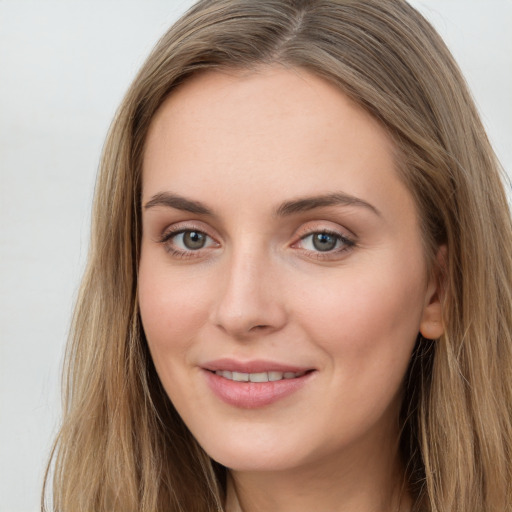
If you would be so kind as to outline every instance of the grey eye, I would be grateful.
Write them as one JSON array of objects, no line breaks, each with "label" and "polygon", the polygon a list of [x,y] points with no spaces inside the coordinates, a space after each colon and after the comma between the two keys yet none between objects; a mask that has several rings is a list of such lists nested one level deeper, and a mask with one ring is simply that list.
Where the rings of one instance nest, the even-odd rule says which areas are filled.
[{"label": "grey eye", "polygon": [[339,241],[339,237],[328,233],[316,233],[311,235],[312,239],[311,242],[315,250],[323,252],[328,251],[335,249]]},{"label": "grey eye", "polygon": [[201,232],[197,231],[186,231],[177,236],[182,236],[182,242],[184,247],[189,250],[197,250],[202,248],[205,246],[207,239],[207,235]]}]

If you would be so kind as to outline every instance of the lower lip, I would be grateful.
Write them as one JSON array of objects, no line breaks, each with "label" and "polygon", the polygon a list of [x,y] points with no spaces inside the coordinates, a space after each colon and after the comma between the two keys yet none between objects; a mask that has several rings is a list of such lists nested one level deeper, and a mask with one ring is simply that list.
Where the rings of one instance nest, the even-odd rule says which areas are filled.
[{"label": "lower lip", "polygon": [[210,388],[216,396],[226,403],[240,408],[249,409],[253,409],[263,407],[271,404],[292,394],[302,388],[311,378],[314,372],[309,372],[299,377],[291,379],[284,379],[276,381],[256,383],[252,382],[240,382],[227,379],[208,370],[204,370],[208,384]]}]

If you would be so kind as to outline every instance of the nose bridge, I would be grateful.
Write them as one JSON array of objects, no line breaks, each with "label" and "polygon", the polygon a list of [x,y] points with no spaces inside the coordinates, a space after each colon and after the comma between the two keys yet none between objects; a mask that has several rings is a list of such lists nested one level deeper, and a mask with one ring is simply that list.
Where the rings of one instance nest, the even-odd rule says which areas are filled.
[{"label": "nose bridge", "polygon": [[222,269],[221,284],[214,309],[213,321],[219,327],[232,335],[239,337],[247,336],[257,332],[272,332],[281,328],[286,321],[284,298],[281,294],[276,279],[278,273],[269,251],[254,242],[247,241],[233,247],[226,256],[225,264]]}]

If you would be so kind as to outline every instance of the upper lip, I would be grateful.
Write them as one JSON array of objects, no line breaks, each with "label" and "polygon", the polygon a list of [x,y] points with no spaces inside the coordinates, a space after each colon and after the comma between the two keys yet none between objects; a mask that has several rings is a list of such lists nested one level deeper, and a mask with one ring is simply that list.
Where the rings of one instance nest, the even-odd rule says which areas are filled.
[{"label": "upper lip", "polygon": [[244,373],[257,373],[273,371],[278,372],[288,372],[301,373],[315,369],[313,368],[304,366],[292,365],[274,361],[262,360],[257,360],[239,361],[228,358],[222,358],[206,362],[201,365],[202,368],[213,372],[218,371],[228,371]]}]

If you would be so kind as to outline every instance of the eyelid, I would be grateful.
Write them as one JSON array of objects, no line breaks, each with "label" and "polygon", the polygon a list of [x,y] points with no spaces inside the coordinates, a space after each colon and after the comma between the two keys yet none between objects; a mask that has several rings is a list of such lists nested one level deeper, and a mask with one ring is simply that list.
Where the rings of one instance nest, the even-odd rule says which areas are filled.
[{"label": "eyelid", "polygon": [[322,234],[332,236],[346,244],[344,245],[353,246],[356,242],[341,233],[329,230],[315,230],[302,236],[294,243],[294,245],[314,235],[318,234]]},{"label": "eyelid", "polygon": [[[210,230],[201,223],[197,223],[192,221],[183,221],[166,227],[156,241],[164,246],[165,250],[174,257],[183,258],[192,258],[204,256],[205,251],[220,246],[220,244],[215,236],[212,236]],[[191,231],[200,232],[210,239],[214,243],[205,247],[199,248],[194,250],[192,249],[181,248],[172,244],[172,239],[179,235]]]},{"label": "eyelid", "polygon": [[309,235],[316,233],[328,233],[337,236],[354,243],[358,240],[355,234],[347,228],[339,225],[339,224],[328,221],[315,221],[306,223],[300,226],[295,235],[297,241]]},{"label": "eyelid", "polygon": [[[314,258],[327,260],[339,258],[348,251],[357,246],[357,238],[351,231],[338,225],[334,226],[332,222],[315,222],[302,225],[297,231],[295,241],[291,244],[291,248],[295,248]],[[300,247],[300,244],[308,237],[318,233],[322,233],[336,237],[341,241],[342,246],[336,249],[325,251],[313,250]]]},{"label": "eyelid", "polygon": [[188,231],[197,231],[203,233],[214,240],[218,243],[218,242],[215,236],[213,236],[210,229],[202,223],[193,221],[182,221],[173,224],[164,228],[161,234],[158,238],[158,242],[164,242],[177,234],[182,233]]}]

